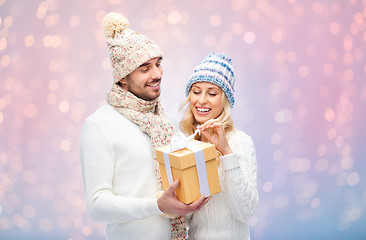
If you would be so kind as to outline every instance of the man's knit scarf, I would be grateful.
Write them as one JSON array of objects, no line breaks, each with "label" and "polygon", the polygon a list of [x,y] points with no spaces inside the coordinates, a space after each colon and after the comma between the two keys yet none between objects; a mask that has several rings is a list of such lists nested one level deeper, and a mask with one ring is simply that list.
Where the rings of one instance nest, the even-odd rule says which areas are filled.
[{"label": "man's knit scarf", "polygon": [[[171,138],[174,133],[174,129],[171,123],[165,115],[159,98],[151,101],[146,101],[137,97],[133,94],[123,89],[115,83],[108,95],[107,100],[109,104],[131,121],[138,125],[142,131],[148,134],[151,138],[151,142],[153,150],[159,147],[165,146],[169,144]],[[186,239],[186,223],[183,216],[179,216],[171,219],[171,233],[172,239]],[[159,166],[155,155],[155,151],[153,151],[154,159],[153,163],[158,183],[159,189],[163,190]]]}]

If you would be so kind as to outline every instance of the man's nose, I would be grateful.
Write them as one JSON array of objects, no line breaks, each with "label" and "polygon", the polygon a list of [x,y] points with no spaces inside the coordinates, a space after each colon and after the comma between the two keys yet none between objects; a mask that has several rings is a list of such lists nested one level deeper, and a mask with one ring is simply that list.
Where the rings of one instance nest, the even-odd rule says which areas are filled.
[{"label": "man's nose", "polygon": [[155,66],[154,66],[152,70],[153,71],[152,76],[153,79],[160,79],[162,76],[162,71],[161,67]]}]

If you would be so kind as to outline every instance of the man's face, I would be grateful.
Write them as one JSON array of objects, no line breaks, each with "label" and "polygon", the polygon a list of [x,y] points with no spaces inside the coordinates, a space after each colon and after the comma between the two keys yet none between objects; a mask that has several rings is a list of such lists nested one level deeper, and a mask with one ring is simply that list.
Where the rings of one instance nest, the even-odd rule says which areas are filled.
[{"label": "man's face", "polygon": [[150,60],[146,62],[136,69],[131,73],[120,81],[122,88],[132,93],[136,96],[142,99],[149,101],[153,100],[160,96],[160,85],[163,71],[161,65],[162,57],[158,57]]}]

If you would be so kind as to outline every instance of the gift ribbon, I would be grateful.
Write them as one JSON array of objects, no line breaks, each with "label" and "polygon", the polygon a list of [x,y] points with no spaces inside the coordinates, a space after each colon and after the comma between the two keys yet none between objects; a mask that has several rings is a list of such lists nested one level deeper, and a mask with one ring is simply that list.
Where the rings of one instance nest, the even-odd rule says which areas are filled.
[{"label": "gift ribbon", "polygon": [[169,158],[169,153],[185,148],[189,149],[194,153],[200,189],[201,195],[210,196],[210,192],[209,187],[207,172],[204,155],[203,150],[198,147],[196,142],[188,142],[198,133],[200,133],[198,129],[193,134],[188,137],[184,137],[186,136],[180,132],[172,136],[170,150],[163,151],[164,162],[167,174],[169,185],[172,184],[173,180]]},{"label": "gift ribbon", "polygon": [[201,195],[208,196],[210,196],[210,192],[208,180],[207,172],[204,155],[203,150],[196,146],[196,144],[190,144],[186,147],[194,153],[196,164],[197,171],[200,189]]},{"label": "gift ribbon", "polygon": [[165,151],[163,152],[164,162],[167,174],[169,184],[170,186],[173,182],[173,179],[171,169],[169,158],[169,153],[172,151]]}]

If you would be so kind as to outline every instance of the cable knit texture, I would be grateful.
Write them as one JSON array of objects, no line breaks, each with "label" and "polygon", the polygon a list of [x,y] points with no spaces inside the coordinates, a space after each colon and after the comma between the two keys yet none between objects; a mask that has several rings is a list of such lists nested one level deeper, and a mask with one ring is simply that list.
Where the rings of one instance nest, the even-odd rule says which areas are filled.
[{"label": "cable knit texture", "polygon": [[256,161],[255,148],[251,137],[237,129],[235,129],[227,134],[228,141],[233,153],[220,158],[219,174],[221,187],[221,193],[213,195],[208,203],[199,211],[187,216],[189,224],[189,239],[196,240],[216,240],[228,239],[232,240],[236,239],[245,240],[250,240],[250,234],[247,222],[254,212],[259,202],[259,198],[257,188],[257,166]]}]

